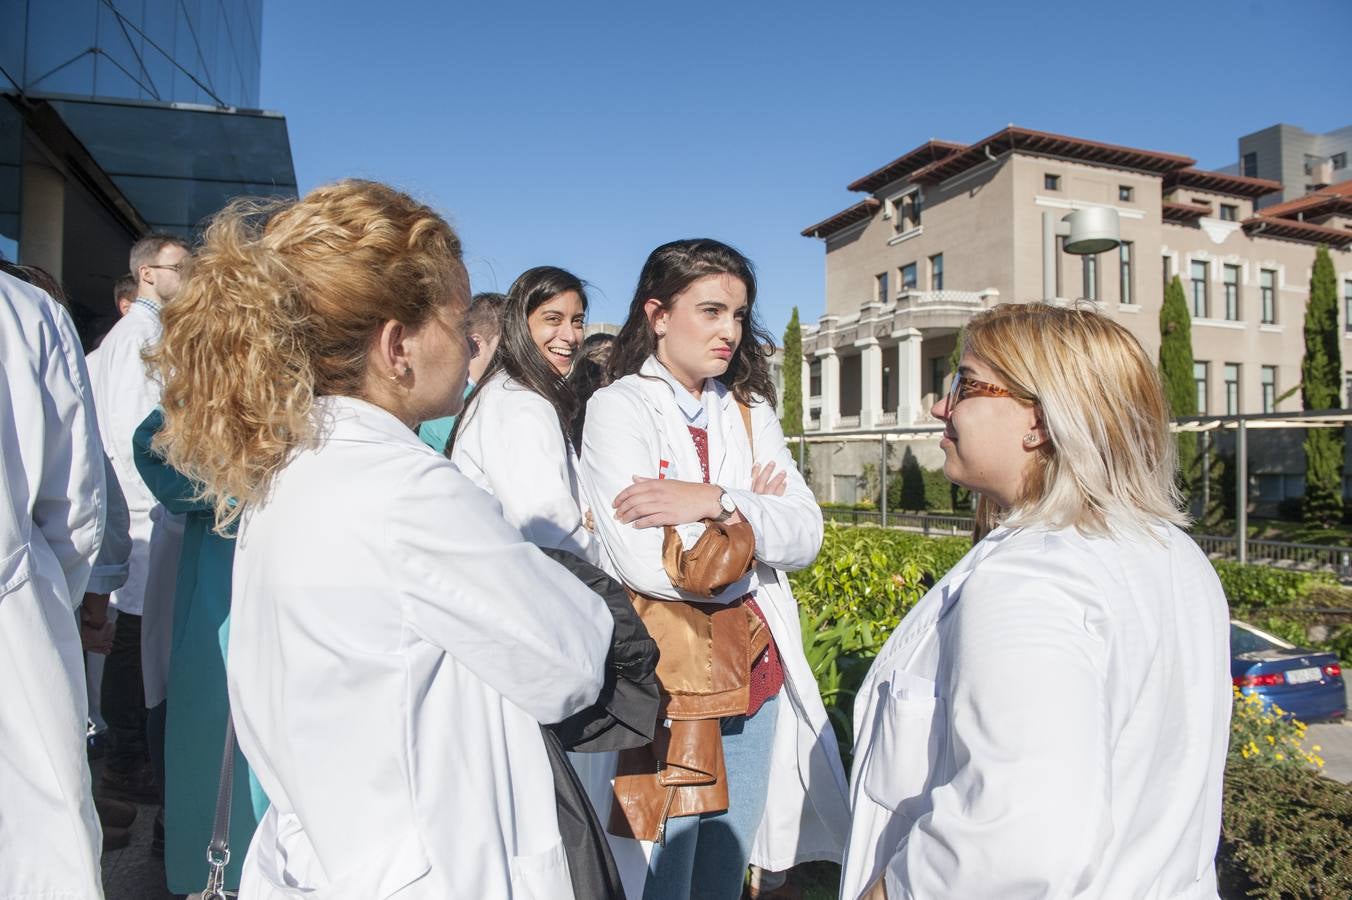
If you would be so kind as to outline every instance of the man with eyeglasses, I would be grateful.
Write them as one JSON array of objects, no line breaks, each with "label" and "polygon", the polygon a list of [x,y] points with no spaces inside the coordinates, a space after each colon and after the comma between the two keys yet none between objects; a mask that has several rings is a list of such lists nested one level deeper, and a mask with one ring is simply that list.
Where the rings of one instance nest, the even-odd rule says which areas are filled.
[{"label": "man with eyeglasses", "polygon": [[157,502],[135,469],[132,438],[138,425],[160,404],[161,387],[146,370],[140,354],[160,336],[160,309],[178,294],[190,253],[185,241],[173,235],[151,234],[136,241],[130,252],[130,270],[138,285],[134,302],[87,360],[101,438],[127,503],[133,545],[126,584],[111,594],[110,617],[116,616],[113,645],[104,665],[100,703],[110,739],[103,776],[97,790],[100,795],[144,804],[161,805],[162,744],[165,659],[170,619],[181,527]]}]

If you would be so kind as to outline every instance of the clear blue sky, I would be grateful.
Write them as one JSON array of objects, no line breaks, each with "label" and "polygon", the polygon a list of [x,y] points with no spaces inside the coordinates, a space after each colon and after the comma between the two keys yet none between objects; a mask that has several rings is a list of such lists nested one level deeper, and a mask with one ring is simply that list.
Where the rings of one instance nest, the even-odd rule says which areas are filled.
[{"label": "clear blue sky", "polygon": [[1346,55],[1352,40],[1352,4],[1344,0],[1135,0],[1131,2],[813,2],[753,0],[618,3],[266,0],[261,104],[287,115],[300,190],[344,176],[368,177],[394,183],[442,211],[462,233],[474,290],[504,290],[523,269],[543,263],[564,266],[592,284],[592,321],[621,320],[644,258],[658,244],[680,237],[712,236],[738,245],[759,267],[763,320],[778,337],[795,304],[806,321],[816,321],[824,304],[824,246],[798,232],[861,198],[845,185],[931,137],[973,142],[1009,124],[1188,155],[1207,168],[1234,163],[1238,136],[1281,121],[1321,132],[1352,123]]}]

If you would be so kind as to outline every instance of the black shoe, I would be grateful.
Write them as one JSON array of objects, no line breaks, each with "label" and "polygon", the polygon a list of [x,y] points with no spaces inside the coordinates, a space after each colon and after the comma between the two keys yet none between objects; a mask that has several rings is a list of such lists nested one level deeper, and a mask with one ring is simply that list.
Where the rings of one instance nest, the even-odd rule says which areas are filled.
[{"label": "black shoe", "polygon": [[136,817],[137,807],[131,803],[106,797],[95,797],[94,801],[99,820],[104,828],[123,829],[130,828]]},{"label": "black shoe", "polygon": [[130,844],[130,828],[113,828],[109,827],[103,829],[103,852],[107,852],[124,849]]},{"label": "black shoe", "polygon": [[165,852],[165,839],[164,810],[162,806],[157,812],[152,831],[152,838],[150,847],[152,858],[163,859]]},{"label": "black shoe", "polygon": [[105,768],[96,793],[100,796],[112,798],[138,804],[155,805],[160,802],[160,794],[154,778],[149,768],[140,768],[125,772],[110,768]]}]

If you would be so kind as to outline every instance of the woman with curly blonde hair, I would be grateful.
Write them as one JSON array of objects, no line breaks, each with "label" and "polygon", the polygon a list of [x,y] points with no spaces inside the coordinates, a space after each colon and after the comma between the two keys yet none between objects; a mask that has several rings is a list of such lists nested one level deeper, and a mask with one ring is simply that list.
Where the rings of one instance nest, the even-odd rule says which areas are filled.
[{"label": "woman with curly blonde hair", "polygon": [[1091,310],[1032,303],[1001,305],[972,318],[952,388],[933,410],[946,427],[941,443],[948,479],[979,493],[989,533],[914,607],[887,642],[857,694],[851,830],[840,897],[1047,897],[1216,898],[1215,870],[1230,703],[1227,607],[1216,574],[1183,525],[1175,483],[1176,462],[1166,403],[1155,368],[1134,337],[1117,323]]},{"label": "woman with curly blonde hair", "polygon": [[[370,182],[346,181],[316,189],[297,202],[234,202],[212,221],[184,291],[165,312],[163,341],[154,359],[164,376],[165,424],[155,443],[170,465],[197,482],[214,504],[219,528],[239,519],[227,680],[240,745],[271,802],[244,861],[241,895],[276,899],[311,892],[337,898],[570,897],[572,893],[555,810],[553,780],[539,728],[589,705],[600,689],[612,621],[600,599],[506,524],[495,504],[414,434],[417,423],[459,411],[471,349],[463,324],[469,293],[458,237],[438,214],[393,189]],[[559,615],[537,615],[543,595]]]}]

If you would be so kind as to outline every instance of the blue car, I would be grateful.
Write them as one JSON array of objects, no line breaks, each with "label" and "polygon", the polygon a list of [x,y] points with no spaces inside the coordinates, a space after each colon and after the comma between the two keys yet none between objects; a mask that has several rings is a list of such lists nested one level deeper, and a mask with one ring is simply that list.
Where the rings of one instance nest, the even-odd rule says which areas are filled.
[{"label": "blue car", "polygon": [[1275,705],[1295,719],[1306,723],[1343,718],[1346,712],[1346,692],[1339,658],[1334,654],[1303,649],[1245,623],[1232,620],[1230,635],[1232,680],[1241,693],[1259,695],[1267,705]]}]

